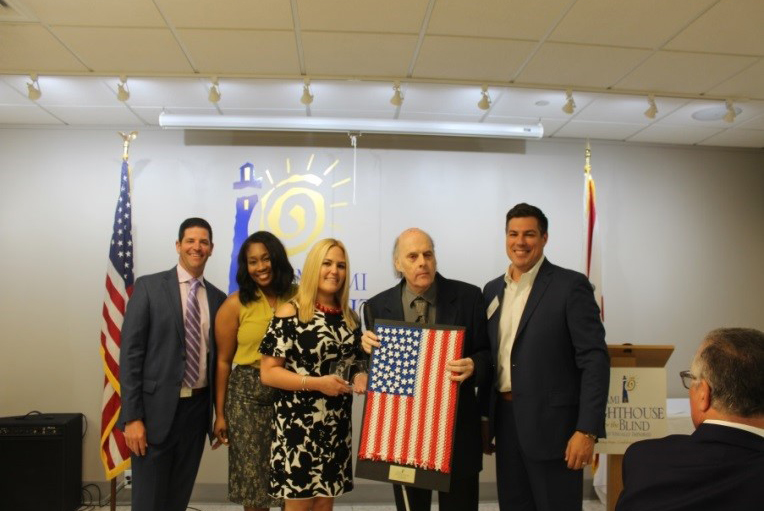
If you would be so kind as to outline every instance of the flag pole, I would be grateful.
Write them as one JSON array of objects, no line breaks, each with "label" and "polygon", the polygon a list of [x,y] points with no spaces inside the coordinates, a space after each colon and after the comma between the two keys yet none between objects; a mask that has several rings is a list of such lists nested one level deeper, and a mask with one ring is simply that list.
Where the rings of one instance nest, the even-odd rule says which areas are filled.
[{"label": "flag pole", "polygon": [[130,143],[137,138],[138,133],[137,131],[133,131],[128,134],[124,132],[117,132],[122,137],[123,141],[123,153],[122,157],[123,161],[128,161]]},{"label": "flag pole", "polygon": [[[123,154],[122,156],[123,162],[128,162],[129,153],[129,147],[132,141],[136,139],[138,135],[138,131],[131,131],[129,134],[124,132],[117,132],[122,137],[123,141]],[[131,191],[132,189],[132,169],[128,163],[127,172]]]}]

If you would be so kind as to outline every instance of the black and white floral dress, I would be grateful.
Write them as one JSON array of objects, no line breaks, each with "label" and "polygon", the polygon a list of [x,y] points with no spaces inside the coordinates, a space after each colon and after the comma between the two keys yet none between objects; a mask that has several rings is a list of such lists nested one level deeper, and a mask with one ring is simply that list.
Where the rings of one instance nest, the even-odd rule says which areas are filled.
[{"label": "black and white floral dress", "polygon": [[[319,496],[332,497],[348,492],[353,489],[351,456],[352,450],[351,428],[352,406],[352,393],[331,397],[317,391],[282,391],[278,395],[274,403],[275,415],[274,421],[275,433],[271,446],[271,469],[269,492],[273,497],[291,499],[305,499]],[[259,349],[264,355],[285,358],[285,368],[300,375],[319,376],[330,374],[332,363],[344,359],[351,359],[360,352],[360,330],[350,331],[341,314],[324,313],[317,310],[309,323],[301,323],[297,316],[282,318],[274,317]]]}]

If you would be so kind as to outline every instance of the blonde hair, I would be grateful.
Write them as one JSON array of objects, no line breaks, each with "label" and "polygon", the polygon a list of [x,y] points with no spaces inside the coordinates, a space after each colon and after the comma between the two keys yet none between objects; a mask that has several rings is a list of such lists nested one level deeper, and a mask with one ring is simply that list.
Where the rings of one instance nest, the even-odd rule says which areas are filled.
[{"label": "blonde hair", "polygon": [[349,281],[351,276],[349,258],[344,244],[339,239],[327,238],[317,242],[310,250],[305,261],[300,282],[295,298],[298,305],[298,317],[301,322],[306,323],[310,321],[314,315],[317,296],[319,276],[321,266],[329,250],[334,247],[340,248],[345,256],[346,268],[346,275],[341,289],[335,296],[340,305],[345,322],[350,329],[355,329],[357,323],[355,316],[349,305]]}]

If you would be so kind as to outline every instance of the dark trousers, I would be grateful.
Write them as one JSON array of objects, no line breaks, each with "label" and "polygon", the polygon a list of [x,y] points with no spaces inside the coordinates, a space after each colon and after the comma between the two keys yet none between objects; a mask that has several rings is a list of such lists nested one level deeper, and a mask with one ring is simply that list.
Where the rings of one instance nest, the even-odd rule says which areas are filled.
[{"label": "dark trousers", "polygon": [[[439,511],[477,511],[479,498],[479,474],[477,473],[472,476],[456,479],[452,479],[449,492],[438,492]],[[397,511],[406,511],[402,492],[402,488],[406,490],[409,506],[408,511],[430,511],[432,491],[430,490],[398,485],[393,485],[396,507]]]},{"label": "dark trousers", "polygon": [[166,439],[158,444],[149,444],[145,456],[131,455],[133,481],[132,494],[132,511],[185,511],[189,502],[203,452],[209,417],[209,392],[203,392],[195,396],[180,399],[170,431]]},{"label": "dark trousers", "polygon": [[552,460],[531,460],[523,451],[518,439],[512,402],[498,400],[495,428],[496,436],[496,465],[499,508],[503,511],[581,511],[583,494],[583,470],[569,470],[563,458]]}]

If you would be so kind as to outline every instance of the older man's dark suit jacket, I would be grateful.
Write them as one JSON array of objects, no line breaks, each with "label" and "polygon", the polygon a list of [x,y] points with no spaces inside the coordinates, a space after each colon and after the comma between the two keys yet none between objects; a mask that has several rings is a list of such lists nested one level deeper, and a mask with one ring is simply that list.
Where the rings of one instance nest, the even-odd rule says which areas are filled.
[{"label": "older man's dark suit jacket", "polygon": [[[157,444],[164,441],[170,429],[180,397],[180,393],[185,367],[185,332],[177,269],[173,266],[171,270],[141,277],[136,280],[133,293],[128,303],[121,334],[120,369],[120,381],[122,405],[118,426],[124,429],[126,422],[142,419],[146,428],[148,444]],[[208,362],[207,369],[210,400],[208,433],[212,436],[216,350],[214,334],[214,323],[216,312],[227,296],[223,292],[205,280],[210,322]]]},{"label": "older man's dark suit jacket", "polygon": [[[480,420],[475,393],[476,378],[480,378],[489,371],[488,348],[485,332],[485,314],[480,290],[475,286],[459,281],[444,278],[440,274],[436,274],[436,323],[440,325],[465,326],[464,357],[472,357],[475,367],[475,374],[461,384],[459,394],[452,463],[452,478],[457,479],[480,472],[482,468],[482,452],[480,430]],[[374,319],[386,319],[404,321],[404,315],[402,303],[402,290],[405,285],[405,281],[371,298],[368,303]]]},{"label": "older man's dark suit jacket", "polygon": [[660,511],[705,511],[718,510],[751,511],[764,509],[764,438],[753,433],[728,426],[702,423],[692,435],[672,435],[661,439],[647,440],[634,443],[627,449],[623,461],[623,473],[624,489],[616,506],[617,511],[639,511],[643,510]]},{"label": "older man's dark suit jacket", "polygon": [[[544,260],[533,284],[517,330],[511,354],[511,372],[514,413],[518,438],[524,453],[532,459],[541,460],[562,459],[569,439],[576,430],[594,433],[601,437],[605,436],[605,412],[609,382],[609,357],[604,339],[605,335],[591,285],[583,274],[562,268]],[[499,340],[499,322],[506,283],[503,275],[487,283],[484,289],[484,302],[487,308],[496,299],[498,304],[488,321],[488,332],[494,369],[497,363]],[[492,392],[490,407],[491,426],[499,393]]]}]

